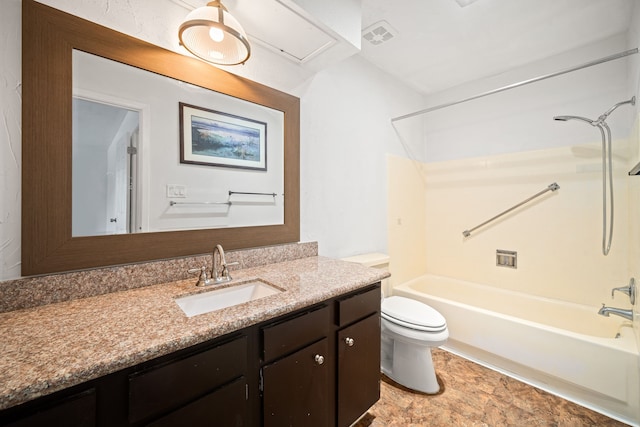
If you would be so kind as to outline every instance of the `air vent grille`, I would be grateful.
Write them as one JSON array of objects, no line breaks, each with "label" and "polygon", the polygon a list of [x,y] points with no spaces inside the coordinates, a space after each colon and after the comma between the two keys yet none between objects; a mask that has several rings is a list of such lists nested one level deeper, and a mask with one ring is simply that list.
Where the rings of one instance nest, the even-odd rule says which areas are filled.
[{"label": "air vent grille", "polygon": [[376,46],[381,44],[387,42],[397,35],[397,31],[392,28],[388,22],[383,20],[375,23],[366,28],[362,32],[362,38],[367,41],[371,44]]}]

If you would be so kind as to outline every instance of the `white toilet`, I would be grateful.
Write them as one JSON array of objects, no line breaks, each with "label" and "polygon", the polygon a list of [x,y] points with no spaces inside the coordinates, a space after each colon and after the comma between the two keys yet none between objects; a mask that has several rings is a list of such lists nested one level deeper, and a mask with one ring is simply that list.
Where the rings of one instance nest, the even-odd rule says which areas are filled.
[{"label": "white toilet", "polygon": [[381,315],[382,342],[381,357],[381,369],[383,373],[396,382],[408,388],[431,394],[438,393],[440,388],[437,381],[431,355],[431,348],[443,345],[447,340],[449,335],[445,318],[433,308],[421,302],[400,296],[392,296],[382,300]]},{"label": "white toilet", "polygon": [[[381,307],[381,327],[382,331],[381,368],[382,372],[390,378],[405,387],[430,394],[439,393],[439,387],[436,377],[431,355],[431,348],[443,345],[447,340],[449,335],[445,318],[433,308],[421,302],[400,296],[393,296],[382,299]],[[386,254],[374,253],[369,253],[343,259],[370,267],[388,270],[389,264],[389,258]],[[389,285],[386,279],[382,283],[383,295],[389,295]]]}]

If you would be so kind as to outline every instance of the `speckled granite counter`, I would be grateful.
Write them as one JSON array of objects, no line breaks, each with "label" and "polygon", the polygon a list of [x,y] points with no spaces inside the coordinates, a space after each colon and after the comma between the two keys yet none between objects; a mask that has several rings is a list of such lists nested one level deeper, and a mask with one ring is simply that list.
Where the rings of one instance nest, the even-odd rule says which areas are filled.
[{"label": "speckled granite counter", "polygon": [[234,283],[259,278],[285,290],[281,293],[248,303],[209,313],[187,318],[175,302],[176,297],[209,290],[195,287],[195,279],[185,280],[15,311],[0,313],[0,410],[137,364],[205,341],[371,284],[389,276],[387,272],[347,262],[320,257],[310,257],[296,260],[233,272]]}]

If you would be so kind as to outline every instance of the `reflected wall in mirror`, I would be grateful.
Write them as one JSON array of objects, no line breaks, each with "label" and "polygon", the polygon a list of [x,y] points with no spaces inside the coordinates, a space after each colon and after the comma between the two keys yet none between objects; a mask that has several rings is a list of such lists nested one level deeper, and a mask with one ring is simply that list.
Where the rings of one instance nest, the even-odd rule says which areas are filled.
[{"label": "reflected wall in mirror", "polygon": [[[22,275],[50,273],[208,253],[215,244],[223,244],[226,249],[237,249],[299,241],[299,99],[292,96],[220,70],[200,61],[177,54],[30,0],[23,0],[23,136]],[[188,103],[245,117],[248,110],[261,111],[273,116],[267,123],[269,143],[276,151],[268,153],[268,170],[281,171],[268,186],[247,188],[250,178],[264,172],[179,163],[179,133],[173,130],[161,131],[157,138],[152,136],[159,127],[150,111],[153,103],[95,87],[73,87],[73,55],[122,64],[151,73],[156,77],[174,79],[173,85],[182,87],[196,98],[187,98]],[[101,147],[99,157],[108,158],[102,165],[87,157],[88,147],[74,149],[74,133],[87,133],[81,128],[89,118],[83,118],[81,127],[74,128],[74,104],[85,103],[81,111],[118,106],[115,116],[123,116],[108,145],[113,148]],[[237,202],[225,207],[243,215],[217,215],[211,209],[208,217],[186,205],[170,204],[180,199],[207,202],[218,196],[228,201],[229,191],[275,193],[271,200],[249,195],[235,195]],[[100,218],[96,219],[77,205],[93,204],[88,198],[95,186],[81,175],[81,168],[99,177],[101,193],[114,195],[100,199]],[[173,110],[171,126],[178,126],[178,95],[168,96],[163,89],[155,92],[157,103]],[[133,191],[116,189],[117,182],[134,179]],[[142,160],[117,161],[118,157],[127,157],[135,147]],[[164,138],[173,148],[155,149],[156,140]],[[254,215],[260,209],[279,212],[274,215]],[[73,218],[83,216],[87,224],[73,224]],[[156,157],[170,158],[170,164],[160,164]],[[182,231],[156,232],[163,229],[186,229]],[[264,179],[254,179],[251,184],[268,182]],[[129,112],[138,112],[138,123],[135,127],[135,115]],[[201,99],[205,92],[214,98]]]},{"label": "reflected wall in mirror", "polygon": [[[72,237],[83,236],[212,228],[275,225],[284,223],[283,188],[283,146],[284,113],[280,111],[80,51],[73,50],[73,184]],[[198,118],[205,117],[211,109],[218,111],[222,120],[213,124],[235,126],[235,122],[260,124],[263,144],[258,146],[255,155],[250,156],[241,136],[225,130],[222,150],[213,151],[201,150],[198,156],[202,161],[189,163],[181,162],[183,134],[179,128],[183,120],[181,108],[184,104],[198,106],[194,111]],[[242,167],[243,162],[248,164],[254,156],[262,168],[252,169]],[[224,167],[214,163],[227,152],[226,164],[237,167]],[[263,194],[229,194],[230,191]],[[190,138],[191,128],[185,125],[185,131]],[[216,148],[217,139],[207,145]],[[196,136],[203,131],[197,128]]]}]

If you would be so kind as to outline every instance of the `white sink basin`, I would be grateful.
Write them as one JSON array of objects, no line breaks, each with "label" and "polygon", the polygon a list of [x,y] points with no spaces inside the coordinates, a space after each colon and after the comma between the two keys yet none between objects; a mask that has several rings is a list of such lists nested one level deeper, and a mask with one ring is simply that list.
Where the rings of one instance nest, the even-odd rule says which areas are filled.
[{"label": "white sink basin", "polygon": [[191,317],[255,300],[282,292],[282,290],[269,285],[259,280],[255,280],[224,288],[187,296],[174,299],[187,317]]}]

